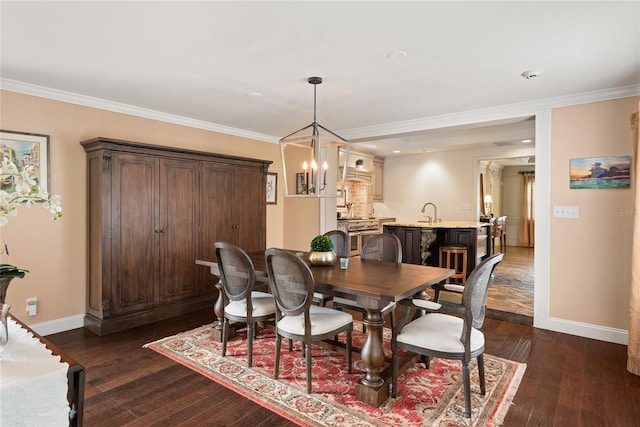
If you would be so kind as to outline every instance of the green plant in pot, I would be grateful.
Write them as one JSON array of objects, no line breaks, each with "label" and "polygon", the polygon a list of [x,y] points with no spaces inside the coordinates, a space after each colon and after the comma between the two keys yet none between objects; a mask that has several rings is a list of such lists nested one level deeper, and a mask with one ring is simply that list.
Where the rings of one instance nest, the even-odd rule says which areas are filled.
[{"label": "green plant in pot", "polygon": [[318,235],[312,239],[310,246],[311,251],[308,257],[309,262],[313,265],[322,266],[329,266],[334,264],[337,258],[334,249],[333,242],[329,237],[322,235]]},{"label": "green plant in pot", "polygon": [[357,159],[355,163],[357,168],[362,169],[364,166],[364,160],[362,159]]}]

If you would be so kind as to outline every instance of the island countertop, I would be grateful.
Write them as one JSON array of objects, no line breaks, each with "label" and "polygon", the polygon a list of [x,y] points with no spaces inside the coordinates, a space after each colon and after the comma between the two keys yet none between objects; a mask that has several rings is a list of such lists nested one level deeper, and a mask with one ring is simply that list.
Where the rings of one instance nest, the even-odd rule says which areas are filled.
[{"label": "island countertop", "polygon": [[390,222],[383,224],[387,226],[408,227],[428,228],[435,229],[446,229],[463,228],[467,229],[472,228],[480,228],[484,227],[489,226],[489,223],[466,221],[446,221],[430,224],[424,220],[424,222],[418,221],[414,221],[412,222]]}]

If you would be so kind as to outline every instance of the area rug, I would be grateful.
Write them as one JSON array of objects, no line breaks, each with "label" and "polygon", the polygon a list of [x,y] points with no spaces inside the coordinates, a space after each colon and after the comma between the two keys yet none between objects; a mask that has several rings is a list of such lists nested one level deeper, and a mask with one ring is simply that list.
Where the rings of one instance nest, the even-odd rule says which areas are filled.
[{"label": "area rug", "polygon": [[[312,395],[306,394],[306,369],[299,342],[294,345],[293,352],[289,352],[284,340],[281,352],[280,375],[278,380],[273,379],[275,333],[270,329],[261,329],[254,343],[254,367],[247,368],[246,330],[240,330],[234,339],[228,342],[227,357],[221,357],[221,344],[210,338],[212,324],[204,326],[150,343],[145,346],[188,367],[301,426],[499,426],[507,413],[527,365],[485,354],[486,396],[480,394],[475,360],[470,366],[472,390],[472,418],[464,418],[464,398],[460,362],[433,358],[428,371],[422,363],[417,363],[398,378],[398,398],[390,398],[377,409],[355,400],[355,385],[365,372],[363,364],[355,351],[352,374],[347,374],[345,350],[324,344],[312,346]],[[360,346],[365,338],[359,322],[354,322],[353,346]],[[391,331],[385,330],[385,354],[390,357],[389,337]]]}]

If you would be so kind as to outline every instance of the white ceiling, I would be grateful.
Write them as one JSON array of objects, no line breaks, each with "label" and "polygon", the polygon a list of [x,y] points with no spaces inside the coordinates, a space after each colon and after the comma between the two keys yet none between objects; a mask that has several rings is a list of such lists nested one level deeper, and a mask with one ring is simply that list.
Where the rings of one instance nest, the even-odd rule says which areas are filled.
[{"label": "white ceiling", "polygon": [[[533,120],[528,117],[485,124],[480,128],[433,129],[436,117],[619,88],[634,88],[640,84],[640,2],[540,2],[536,1],[406,2],[56,2],[0,2],[0,73],[2,87],[9,90],[53,89],[110,106],[188,119],[223,131],[273,141],[312,122],[313,87],[306,82],[309,76],[322,76],[325,82],[317,88],[317,119],[322,125],[385,156],[398,148],[402,154],[534,138]],[[528,80],[520,75],[527,70],[540,70],[541,76]]]}]

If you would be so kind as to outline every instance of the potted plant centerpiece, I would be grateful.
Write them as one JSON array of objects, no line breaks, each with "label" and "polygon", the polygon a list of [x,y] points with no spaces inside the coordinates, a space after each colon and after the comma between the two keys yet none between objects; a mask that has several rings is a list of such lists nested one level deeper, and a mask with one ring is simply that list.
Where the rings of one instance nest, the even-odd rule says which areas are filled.
[{"label": "potted plant centerpiece", "polygon": [[334,264],[336,260],[336,254],[333,249],[334,249],[333,242],[329,237],[322,235],[318,235],[312,239],[310,246],[311,250],[308,257],[309,262],[313,265],[320,266],[329,266]]},{"label": "potted plant centerpiece", "polygon": [[363,169],[364,167],[364,160],[362,159],[357,159],[355,163],[356,167],[359,169]]}]

